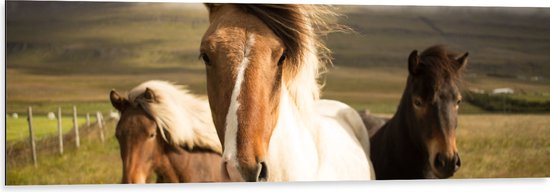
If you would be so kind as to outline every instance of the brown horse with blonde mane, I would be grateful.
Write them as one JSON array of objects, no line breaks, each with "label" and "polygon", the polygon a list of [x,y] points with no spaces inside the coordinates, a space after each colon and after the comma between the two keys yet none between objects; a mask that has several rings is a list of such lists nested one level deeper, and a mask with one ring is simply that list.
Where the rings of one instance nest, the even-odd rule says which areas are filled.
[{"label": "brown horse with blonde mane", "polygon": [[458,56],[449,52],[442,46],[432,46],[424,51],[419,56],[416,50],[409,55],[408,63],[409,75],[407,79],[407,84],[396,113],[371,139],[371,155],[377,179],[410,179],[443,178],[451,177],[457,171],[461,164],[456,145],[456,133],[459,103],[463,100],[459,90],[462,71],[467,62],[468,52]]},{"label": "brown horse with blonde mane", "polygon": [[[152,176],[152,172],[156,173],[158,183],[191,182],[215,182],[232,181],[226,172],[222,172],[221,145],[217,137],[210,113],[207,101],[196,97],[190,94],[182,88],[163,81],[148,81],[136,87],[130,91],[127,98],[120,96],[114,89],[110,94],[110,99],[113,106],[120,112],[121,116],[116,128],[116,137],[119,143],[123,169],[122,183],[145,183]],[[238,180],[238,172],[236,176],[232,176]]]},{"label": "brown horse with blonde mane", "polygon": [[451,176],[457,171],[461,164],[456,144],[456,134],[458,110],[462,98],[459,89],[462,70],[467,62],[468,52],[458,56],[449,52],[442,46],[434,46],[425,50],[419,56],[416,50],[411,53],[408,59],[408,66],[409,74],[406,87],[395,115],[378,130],[371,139],[371,155],[377,179],[413,179],[436,178],[447,178]]}]

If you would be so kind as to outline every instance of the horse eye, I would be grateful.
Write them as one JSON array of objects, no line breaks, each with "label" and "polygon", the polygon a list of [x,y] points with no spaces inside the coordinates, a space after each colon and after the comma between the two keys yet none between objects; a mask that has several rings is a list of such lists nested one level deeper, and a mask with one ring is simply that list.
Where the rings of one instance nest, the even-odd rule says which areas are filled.
[{"label": "horse eye", "polygon": [[155,135],[155,133],[152,133],[148,136],[151,138],[153,138]]},{"label": "horse eye", "polygon": [[206,55],[208,54],[202,53],[201,53],[199,57],[203,62],[203,64],[208,65],[210,65],[210,60],[208,56]]},{"label": "horse eye", "polygon": [[280,58],[278,62],[278,66],[281,66],[284,62],[286,58],[286,53],[283,53]]},{"label": "horse eye", "polygon": [[457,105],[461,105],[460,104],[462,100],[460,99],[458,100],[457,101]]},{"label": "horse eye", "polygon": [[422,104],[422,103],[421,99],[417,98],[415,98],[414,101],[414,105],[417,106],[421,106]]}]

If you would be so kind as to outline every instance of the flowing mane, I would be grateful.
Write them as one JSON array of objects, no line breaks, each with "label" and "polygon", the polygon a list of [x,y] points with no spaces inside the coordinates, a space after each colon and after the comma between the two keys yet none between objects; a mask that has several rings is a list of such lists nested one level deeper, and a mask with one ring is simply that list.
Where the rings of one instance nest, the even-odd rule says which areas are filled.
[{"label": "flowing mane", "polygon": [[[191,94],[182,86],[178,86],[164,81],[152,80],[141,84],[131,90],[128,94],[128,99],[132,105],[138,105],[150,115],[153,117],[165,141],[175,146],[181,146],[190,149],[198,148],[209,149],[221,154],[222,148],[212,121],[210,109],[206,100],[195,96]],[[155,100],[151,102],[143,97],[146,89],[152,90],[155,96]]]},{"label": "flowing mane", "polygon": [[310,108],[314,102],[320,98],[320,90],[322,86],[318,81],[321,74],[326,71],[326,67],[331,65],[331,52],[320,38],[324,35],[330,32],[345,29],[342,26],[329,22],[329,18],[337,15],[330,6],[288,4],[280,5],[244,4],[239,6],[245,11],[257,17],[265,23],[282,41],[286,49],[287,58],[289,62],[283,68],[285,76],[283,76],[289,94],[300,111]]}]

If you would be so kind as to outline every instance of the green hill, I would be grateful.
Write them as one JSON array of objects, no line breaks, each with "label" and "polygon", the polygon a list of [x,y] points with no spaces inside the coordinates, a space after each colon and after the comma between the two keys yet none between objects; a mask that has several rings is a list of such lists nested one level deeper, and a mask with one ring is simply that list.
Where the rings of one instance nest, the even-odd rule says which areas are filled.
[{"label": "green hill", "polygon": [[[6,3],[7,35],[6,52],[7,112],[24,112],[27,105],[43,105],[43,112],[55,109],[59,104],[74,103],[93,106],[91,110],[108,110],[107,95],[112,88],[124,91],[144,81],[152,79],[162,79],[188,85],[195,93],[206,94],[204,68],[198,59],[198,48],[202,34],[208,25],[207,11],[201,4],[171,3],[60,2],[10,2]],[[550,9],[534,8],[411,7],[375,6],[336,6],[342,14],[339,21],[350,26],[357,32],[332,34],[325,39],[334,53],[334,67],[327,76],[324,97],[342,100],[357,108],[368,108],[375,112],[390,113],[394,111],[405,83],[406,73],[406,58],[413,49],[422,50],[434,44],[446,44],[456,51],[469,51],[471,56],[466,77],[469,87],[487,90],[502,87],[510,87],[530,98],[534,97],[538,100],[550,100],[550,36]],[[474,108],[464,107],[464,112],[480,111]]]}]

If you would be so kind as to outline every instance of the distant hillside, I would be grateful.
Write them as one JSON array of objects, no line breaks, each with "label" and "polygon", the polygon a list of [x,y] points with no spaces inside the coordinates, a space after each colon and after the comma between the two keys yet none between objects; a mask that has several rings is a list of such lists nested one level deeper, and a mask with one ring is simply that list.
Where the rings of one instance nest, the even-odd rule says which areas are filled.
[{"label": "distant hillside", "polygon": [[[27,1],[7,1],[6,6],[6,92],[8,112],[15,111],[24,112],[29,105],[40,106],[43,112],[55,110],[59,106],[70,106],[76,103],[91,110],[112,110],[107,100],[109,91],[114,88],[122,91],[127,90],[146,80],[161,79],[187,85],[195,93],[206,94],[204,67],[198,59],[198,49],[202,35],[208,26],[207,10],[200,4],[173,3],[61,2]],[[333,52],[335,67],[327,74],[323,97],[343,101],[358,109],[368,108],[375,112],[390,113],[394,111],[403,89],[407,72],[406,58],[413,49],[422,50],[434,44],[448,44],[452,50],[471,52],[466,78],[467,85],[476,89],[489,91],[500,87],[509,87],[521,94],[516,97],[542,101],[550,100],[550,29],[550,9],[521,8],[424,7],[366,6],[336,6],[342,14],[339,21],[350,26],[357,32],[331,34],[326,38],[328,46]],[[463,107],[467,111],[480,111],[475,108]]]},{"label": "distant hillside", "polygon": [[[94,66],[94,71],[89,67],[61,70],[62,72],[95,71],[103,73],[112,69],[118,73],[155,64],[155,70],[162,66],[172,69],[174,65],[194,63],[199,40],[207,25],[206,10],[199,4],[186,4],[78,2],[7,2],[7,36],[8,68],[24,68],[32,71],[44,73],[50,68],[68,67],[77,65]],[[405,58],[412,49],[423,49],[434,44],[446,44],[458,51],[470,51],[473,64],[469,68],[474,72],[484,74],[489,73],[516,76],[539,76],[550,79],[550,8],[485,8],[463,7],[345,6],[337,6],[343,14],[341,21],[356,30],[359,34],[331,34],[327,42],[334,52],[335,64],[343,66],[368,67],[402,67]],[[45,52],[39,55],[32,55],[41,61],[32,64],[27,55],[19,55],[22,51],[39,50]],[[102,66],[106,69],[96,69]]]},{"label": "distant hillside", "polygon": [[208,24],[205,8],[201,4],[139,3],[86,2],[7,2],[7,67],[26,71],[30,73],[41,74],[102,74],[109,73],[118,74],[142,72],[162,73],[167,71],[184,70],[181,66],[200,65],[197,58],[200,39]]},{"label": "distant hillside", "polygon": [[457,51],[469,51],[471,64],[468,66],[471,72],[485,74],[489,73],[516,76],[541,76],[550,79],[550,8],[490,8],[468,7],[443,7],[347,6],[341,8],[345,16],[340,20],[355,29],[360,34],[352,35],[334,35],[329,38],[329,45],[334,51],[337,64],[364,67],[383,67],[387,66],[398,67],[404,67],[406,58],[413,49],[421,50],[433,44],[445,44]]}]

